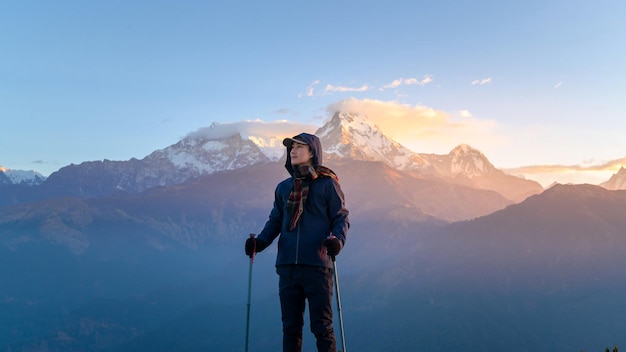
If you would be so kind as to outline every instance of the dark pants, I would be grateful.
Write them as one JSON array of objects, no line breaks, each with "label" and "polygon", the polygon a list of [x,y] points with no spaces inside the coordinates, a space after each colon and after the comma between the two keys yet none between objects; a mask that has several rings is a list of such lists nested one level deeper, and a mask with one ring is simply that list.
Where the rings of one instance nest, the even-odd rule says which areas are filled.
[{"label": "dark pants", "polygon": [[336,352],[336,343],[332,323],[332,308],[333,278],[332,269],[319,267],[296,265],[289,265],[285,266],[279,266],[276,270],[279,276],[279,290],[282,314],[283,332],[283,352],[300,352],[302,347],[302,330],[304,321],[305,299],[309,304],[310,328],[316,339],[317,348],[319,352]]}]

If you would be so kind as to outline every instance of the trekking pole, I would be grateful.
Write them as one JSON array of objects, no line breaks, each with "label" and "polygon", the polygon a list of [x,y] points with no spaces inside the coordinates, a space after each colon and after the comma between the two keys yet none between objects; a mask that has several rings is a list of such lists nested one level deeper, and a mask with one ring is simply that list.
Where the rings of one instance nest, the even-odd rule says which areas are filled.
[{"label": "trekking pole", "polygon": [[340,294],[338,277],[336,261],[334,256],[332,256],[333,269],[334,275],[334,281],[336,289],[336,293],[338,313],[339,318],[341,342],[342,348],[341,352],[346,352],[346,346],[344,333],[344,329],[342,313],[341,304],[341,298]]},{"label": "trekking pole", "polygon": [[[252,276],[252,272],[254,257],[256,250],[256,240],[255,245],[253,249],[252,253],[250,257],[249,268],[248,287],[247,310],[246,328],[245,345],[245,352],[248,352],[249,332],[250,318],[251,296]],[[255,234],[250,234],[250,238],[253,239],[255,238]]]}]

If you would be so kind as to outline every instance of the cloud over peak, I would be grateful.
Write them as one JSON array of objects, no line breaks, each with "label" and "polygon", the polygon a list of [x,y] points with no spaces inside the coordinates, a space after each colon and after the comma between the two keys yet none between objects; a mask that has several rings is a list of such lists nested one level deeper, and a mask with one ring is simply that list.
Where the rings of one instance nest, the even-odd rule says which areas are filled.
[{"label": "cloud over peak", "polygon": [[280,139],[298,134],[302,132],[306,132],[313,133],[317,128],[317,126],[301,123],[293,122],[285,120],[277,120],[268,122],[256,119],[258,120],[248,120],[229,123],[214,123],[209,127],[201,128],[188,134],[185,138],[190,138],[194,139],[198,138],[213,139],[224,139],[235,135],[240,134],[243,139],[249,139],[251,136],[259,138],[270,139],[275,138]]},{"label": "cloud over peak", "polygon": [[492,78],[490,77],[486,78],[484,78],[479,80],[475,80],[471,82],[471,85],[483,85],[488,84],[492,82]]}]

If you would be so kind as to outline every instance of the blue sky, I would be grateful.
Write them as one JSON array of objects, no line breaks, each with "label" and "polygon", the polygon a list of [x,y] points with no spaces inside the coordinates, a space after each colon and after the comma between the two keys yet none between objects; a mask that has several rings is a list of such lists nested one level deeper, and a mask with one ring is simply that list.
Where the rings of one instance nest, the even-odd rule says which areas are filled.
[{"label": "blue sky", "polygon": [[[533,169],[537,177],[561,164],[567,170],[607,179],[626,155],[626,20],[625,1],[494,1],[242,1],[222,2],[196,1],[54,1],[5,2],[0,5],[0,165],[14,169],[35,169],[46,175],[68,164],[93,160],[142,158],[213,122],[230,123],[247,120],[277,121],[282,120],[321,126],[335,107],[348,107],[376,116],[384,132],[417,152],[445,154],[458,144],[467,143],[482,151],[496,167],[507,169],[543,165],[551,169]],[[541,176],[571,182],[566,176]]]}]

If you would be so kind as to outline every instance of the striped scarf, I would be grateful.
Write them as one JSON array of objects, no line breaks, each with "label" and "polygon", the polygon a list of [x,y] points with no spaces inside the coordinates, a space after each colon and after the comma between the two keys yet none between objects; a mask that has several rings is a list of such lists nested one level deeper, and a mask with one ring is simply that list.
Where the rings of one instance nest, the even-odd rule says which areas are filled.
[{"label": "striped scarf", "polygon": [[290,218],[290,226],[289,230],[294,230],[304,211],[304,207],[306,203],[308,195],[310,182],[320,177],[327,177],[331,178],[337,182],[339,182],[337,175],[329,168],[322,166],[312,167],[314,166],[305,165],[299,167],[294,170],[294,185],[290,193],[287,204],[287,213]]}]

